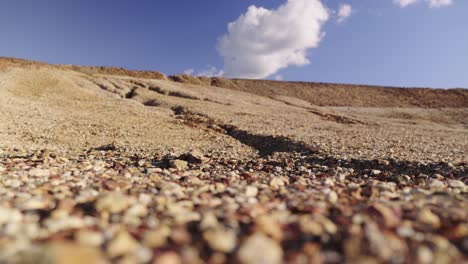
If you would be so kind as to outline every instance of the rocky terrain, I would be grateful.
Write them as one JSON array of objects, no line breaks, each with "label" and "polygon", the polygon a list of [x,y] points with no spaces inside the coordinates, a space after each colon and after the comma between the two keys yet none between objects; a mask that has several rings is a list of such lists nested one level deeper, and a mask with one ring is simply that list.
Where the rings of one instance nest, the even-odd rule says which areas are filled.
[{"label": "rocky terrain", "polygon": [[0,57],[0,263],[336,263],[464,263],[468,257],[468,90],[411,89],[316,83],[297,83],[165,75],[157,72],[133,71],[117,68],[55,65]]}]

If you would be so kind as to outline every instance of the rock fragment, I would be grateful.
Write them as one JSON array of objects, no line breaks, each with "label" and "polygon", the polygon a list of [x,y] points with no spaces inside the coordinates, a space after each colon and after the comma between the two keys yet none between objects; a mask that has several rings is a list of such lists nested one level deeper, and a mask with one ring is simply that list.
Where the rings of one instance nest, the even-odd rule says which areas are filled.
[{"label": "rock fragment", "polygon": [[255,233],[248,238],[242,244],[237,254],[237,257],[240,263],[249,264],[264,263],[277,264],[282,263],[283,259],[283,253],[281,247],[273,240],[269,238],[265,235],[260,233]]},{"label": "rock fragment", "polygon": [[233,230],[221,228],[217,228],[209,229],[203,233],[203,237],[207,242],[211,249],[225,253],[232,252],[235,247],[237,242],[237,238],[236,234]]},{"label": "rock fragment", "polygon": [[188,169],[188,162],[183,160],[175,159],[177,160],[171,160],[170,163],[171,168],[173,168],[179,171],[183,171]]},{"label": "rock fragment", "polygon": [[113,258],[116,257],[123,256],[129,254],[133,254],[135,253],[138,246],[138,242],[127,232],[125,231],[121,231],[111,240],[107,248],[107,252],[109,256]]},{"label": "rock fragment", "polygon": [[96,208],[99,212],[118,213],[122,212],[123,211],[129,207],[130,203],[129,198],[121,193],[122,192],[110,192],[112,193],[107,193],[102,196],[98,199],[96,204]]}]

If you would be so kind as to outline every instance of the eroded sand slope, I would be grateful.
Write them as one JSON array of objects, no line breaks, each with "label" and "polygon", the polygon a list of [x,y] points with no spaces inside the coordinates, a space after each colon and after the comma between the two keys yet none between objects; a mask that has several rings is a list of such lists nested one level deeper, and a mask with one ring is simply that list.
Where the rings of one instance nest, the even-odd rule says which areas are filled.
[{"label": "eroded sand slope", "polygon": [[331,84],[286,83],[183,76],[168,77],[160,73],[101,67],[58,66],[22,60],[2,58],[0,62],[0,263],[300,263],[463,263],[468,257],[468,113],[467,90],[407,89],[392,89]]},{"label": "eroded sand slope", "polygon": [[[466,159],[468,118],[467,92],[463,90],[431,90],[415,92],[405,103],[405,94],[411,94],[410,90],[401,89],[400,102],[392,97],[382,102],[378,98],[387,96],[379,91],[384,88],[360,87],[348,87],[350,93],[361,98],[360,102],[346,99],[342,87],[327,86],[325,90],[333,94],[322,97],[315,95],[322,105],[329,101],[329,106],[315,106],[307,95],[302,98],[295,93],[281,92],[283,84],[278,87],[268,88],[275,82],[266,82],[255,89],[251,88],[246,92],[235,89],[175,82],[160,74],[142,74],[144,78],[127,72],[68,66],[55,66],[36,64],[26,65],[13,61],[1,74],[1,124],[0,137],[11,146],[32,146],[81,150],[111,143],[122,144],[135,149],[141,148],[167,151],[172,150],[183,152],[196,147],[206,151],[222,151],[228,149],[232,155],[248,155],[252,150],[264,153],[305,147],[316,152],[324,152],[334,155],[368,159],[389,157],[406,160],[423,160],[460,162]],[[433,104],[438,92],[440,97],[436,108],[420,108],[413,104],[416,95],[421,95],[419,103],[427,107]],[[293,86],[290,90],[302,89],[305,94],[322,88],[303,88],[304,84]],[[349,105],[338,107],[333,102],[341,98]],[[124,74],[133,75],[138,77],[122,76]],[[375,104],[368,103],[375,99]],[[261,93],[266,89],[265,96]]]}]

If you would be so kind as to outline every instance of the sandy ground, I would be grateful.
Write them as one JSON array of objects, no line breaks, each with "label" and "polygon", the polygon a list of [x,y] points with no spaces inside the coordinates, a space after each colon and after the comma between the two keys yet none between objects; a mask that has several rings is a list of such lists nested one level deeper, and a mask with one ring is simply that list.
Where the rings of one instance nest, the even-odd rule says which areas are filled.
[{"label": "sandy ground", "polygon": [[[369,89],[374,97],[363,97],[356,103],[336,104],[346,91],[335,85],[323,85],[326,89],[318,93],[308,91],[309,85],[282,84],[289,92],[276,92],[277,88],[252,92],[252,82],[258,88],[274,86],[275,82],[235,81],[236,88],[228,80],[196,79],[183,80],[157,73],[128,71],[124,69],[49,65],[30,62],[0,59],[0,261],[23,263],[69,263],[80,258],[88,258],[87,263],[119,262],[124,263],[283,263],[382,263],[459,263],[467,258],[468,248],[467,212],[468,108],[464,91],[422,90],[416,93],[400,90],[412,98],[398,101],[401,96],[368,87],[358,88],[349,94],[363,96]],[[323,91],[333,91],[334,86],[337,93],[318,98]]]}]

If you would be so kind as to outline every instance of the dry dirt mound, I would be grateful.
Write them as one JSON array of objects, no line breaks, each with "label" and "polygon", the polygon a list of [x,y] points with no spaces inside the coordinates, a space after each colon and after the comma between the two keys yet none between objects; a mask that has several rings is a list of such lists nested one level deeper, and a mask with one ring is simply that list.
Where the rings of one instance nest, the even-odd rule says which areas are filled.
[{"label": "dry dirt mound", "polygon": [[[168,79],[158,73],[153,76],[143,74],[143,78],[136,77],[140,73],[124,70],[111,68],[66,66],[57,66],[15,59],[0,59],[3,66],[0,91],[2,128],[0,135],[4,142],[13,142],[17,145],[51,146],[78,149],[96,147],[116,141],[133,148],[166,149],[174,148],[184,151],[199,147],[208,150],[236,154],[257,152],[261,154],[283,151],[303,149],[346,157],[365,159],[388,157],[405,160],[465,161],[468,147],[466,108],[423,109],[415,107],[415,95],[422,94],[417,103],[426,107],[432,104],[431,97],[440,104],[465,106],[466,92],[462,90],[406,89],[391,89],[324,84],[318,88],[313,88],[315,84],[300,84],[264,81],[232,80],[220,78],[198,78],[185,75]],[[359,99],[358,105],[367,105],[370,101],[363,96],[364,92],[369,93],[377,105],[391,105],[412,106],[404,108],[370,107],[325,107],[310,102],[314,100],[332,102],[344,98]],[[402,94],[412,95],[405,98]]]},{"label": "dry dirt mound", "polygon": [[[0,59],[0,263],[307,263],[463,263],[468,257],[468,186],[468,145],[467,108],[418,109],[410,99],[397,99],[399,95],[376,88],[349,88],[348,94],[357,96],[369,92],[382,105],[398,103],[409,107],[326,107],[311,103],[314,93],[324,92],[317,100],[338,100],[347,87],[327,85],[320,89],[300,87],[294,84],[182,76],[169,80],[156,73],[132,72],[120,69],[50,65],[20,60]],[[447,106],[447,98],[463,101],[464,92],[429,90],[412,91],[403,89],[404,93],[424,95],[424,106],[432,105],[428,98],[439,98]]]},{"label": "dry dirt mound", "polygon": [[464,108],[468,107],[468,90],[464,89],[451,89],[447,90],[423,88],[402,88],[339,84],[321,83],[288,82],[261,80],[228,79],[216,77],[209,79],[202,77],[189,77],[183,76],[171,76],[171,80],[187,83],[200,84],[200,83],[247,92],[269,97],[282,96],[286,96],[298,98],[305,100],[315,105],[324,106],[374,107],[411,107],[434,108],[448,107],[455,108]]}]

